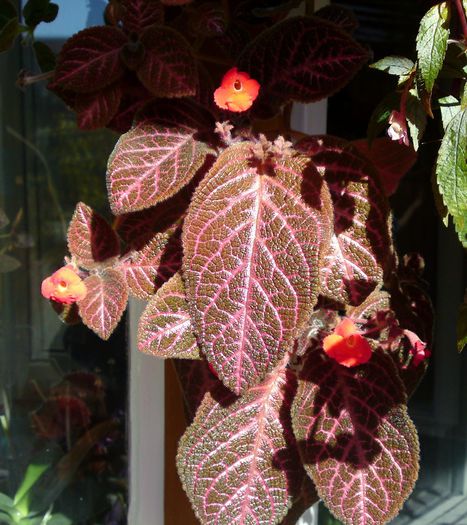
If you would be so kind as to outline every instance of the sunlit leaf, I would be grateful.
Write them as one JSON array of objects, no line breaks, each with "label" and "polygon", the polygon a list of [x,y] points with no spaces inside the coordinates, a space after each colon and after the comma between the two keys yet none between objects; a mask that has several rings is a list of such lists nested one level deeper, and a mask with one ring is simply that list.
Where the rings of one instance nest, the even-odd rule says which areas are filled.
[{"label": "sunlit leaf", "polygon": [[413,61],[405,57],[399,56],[388,56],[370,65],[371,68],[379,70],[387,73],[391,75],[402,76],[408,76],[414,68],[414,64]]},{"label": "sunlit leaf", "polygon": [[435,5],[426,13],[421,22],[417,38],[417,45],[418,67],[424,82],[424,86],[428,94],[431,94],[435,82],[442,67],[446,52],[449,35],[450,4],[446,1]]},{"label": "sunlit leaf", "polygon": [[125,69],[119,55],[122,48],[127,41],[126,35],[116,27],[102,26],[97,26],[82,30],[66,41],[59,54],[52,87],[56,85],[62,89],[68,89],[78,93],[89,93],[103,88],[113,83],[123,75]]},{"label": "sunlit leaf", "polygon": [[206,525],[215,523],[219,525],[238,524],[274,525],[280,522],[287,512],[291,502],[290,487],[295,481],[296,470],[299,465],[287,413],[295,387],[295,381],[286,371],[283,362],[267,379],[262,385],[251,389],[238,399],[223,388],[206,395],[198,410],[194,421],[180,440],[177,458],[178,471],[185,490],[201,523]]},{"label": "sunlit leaf", "polygon": [[298,442],[305,467],[314,481],[319,495],[335,516],[348,525],[382,525],[389,522],[399,511],[403,503],[412,490],[418,475],[419,445],[415,428],[407,413],[405,392],[391,357],[379,350],[375,351],[369,362],[359,367],[347,368],[328,358],[319,349],[310,353],[304,365],[299,381],[298,391],[292,406],[293,429]]},{"label": "sunlit leaf", "polygon": [[203,164],[210,150],[207,144],[195,138],[200,129],[207,125],[205,120],[193,121],[193,114],[190,120],[185,118],[186,112],[190,109],[177,101],[166,105],[167,116],[141,118],[132,129],[121,137],[109,159],[107,177],[110,205],[116,215],[148,208],[173,196],[194,177]]},{"label": "sunlit leaf", "polygon": [[467,227],[466,223],[467,209],[467,108],[456,114],[449,122],[438,153],[438,157],[436,166],[437,182],[445,204],[449,212],[454,218],[455,225],[462,243],[467,245]]},{"label": "sunlit leaf", "polygon": [[438,99],[443,127],[445,131],[453,117],[461,110],[461,106],[459,101],[455,96],[450,95]]},{"label": "sunlit leaf", "polygon": [[321,294],[329,300],[342,305],[348,304],[359,305],[382,280],[384,272],[392,261],[389,227],[389,207],[373,167],[348,142],[331,137],[318,136],[298,142],[297,148],[310,156],[328,184],[334,204],[334,233],[331,240],[331,247],[324,259],[320,274],[321,286]]},{"label": "sunlit leaf", "polygon": [[179,272],[163,285],[149,302],[140,319],[138,333],[138,347],[141,352],[163,358],[196,359],[200,357],[196,340],[193,334],[184,285],[181,277]]},{"label": "sunlit leaf", "polygon": [[318,288],[317,274],[320,249],[327,249],[329,210],[322,196],[323,188],[320,177],[306,157],[300,156],[277,161],[270,175],[262,172],[252,164],[251,143],[243,143],[231,147],[221,154],[218,160],[196,190],[184,225],[184,275],[187,287],[187,296],[193,311],[193,322],[203,351],[223,382],[237,394],[262,380],[275,366],[292,344],[297,332],[305,323],[317,298]]},{"label": "sunlit leaf", "polygon": [[120,245],[119,240],[113,229],[109,225],[106,220],[91,208],[82,202],[77,204],[76,208],[68,229],[68,247],[70,252],[77,260],[79,265],[88,269],[95,267],[97,263],[102,262],[110,258],[120,255]]},{"label": "sunlit leaf", "polygon": [[174,232],[160,233],[153,235],[151,240],[140,249],[131,251],[120,260],[118,267],[124,274],[128,285],[130,294],[141,299],[147,299],[153,295],[159,288],[164,283],[180,269],[182,260],[182,249],[180,235],[180,229]]},{"label": "sunlit leaf", "polygon": [[108,268],[98,274],[92,275],[85,279],[87,290],[85,298],[78,302],[81,317],[84,324],[104,340],[108,339],[118,324],[126,307],[128,296],[128,290],[126,282],[124,278],[120,272],[111,268]]}]

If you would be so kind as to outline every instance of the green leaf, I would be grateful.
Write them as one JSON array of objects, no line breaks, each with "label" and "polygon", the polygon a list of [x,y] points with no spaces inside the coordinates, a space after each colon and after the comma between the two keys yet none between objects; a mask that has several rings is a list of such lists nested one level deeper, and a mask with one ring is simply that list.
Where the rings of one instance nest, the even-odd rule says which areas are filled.
[{"label": "green leaf", "polygon": [[51,0],[29,0],[23,9],[23,13],[24,19],[27,25],[32,28],[36,27],[39,23],[44,22],[49,23],[56,19],[59,8],[57,4],[49,2]]},{"label": "green leaf", "polygon": [[465,216],[455,216],[453,219],[455,229],[458,235],[459,239],[461,243],[464,248],[467,248],[467,216],[463,215]]},{"label": "green leaf", "polygon": [[404,57],[396,56],[388,56],[370,65],[369,67],[375,69],[386,72],[391,75],[402,76],[406,76],[410,74],[415,64],[409,59]]},{"label": "green leaf", "polygon": [[457,323],[457,348],[458,352],[462,352],[467,345],[467,302],[460,306],[458,318]]},{"label": "green leaf", "polygon": [[448,43],[449,33],[449,25],[450,11],[448,2],[443,2],[432,7],[422,19],[417,37],[417,42],[416,46],[418,59],[418,65],[427,93],[431,94],[434,84],[443,65]]},{"label": "green leaf", "polygon": [[33,45],[33,48],[37,62],[42,72],[46,72],[51,71],[55,69],[56,62],[56,58],[55,54],[49,46],[42,42],[35,41]]},{"label": "green leaf", "polygon": [[370,143],[383,131],[389,127],[388,120],[390,115],[393,110],[399,107],[400,99],[397,93],[390,93],[376,106],[370,118],[367,130],[367,136]]},{"label": "green leaf", "polygon": [[420,142],[426,128],[427,118],[423,105],[415,89],[411,89],[408,95],[406,111],[408,129],[410,134],[415,151],[419,149]]},{"label": "green leaf", "polygon": [[19,511],[24,515],[29,514],[29,499],[28,494],[30,490],[37,481],[47,469],[50,464],[41,462],[34,464],[30,464],[27,469],[23,480],[14,497],[14,504]]},{"label": "green leaf", "polygon": [[11,272],[17,270],[21,265],[20,261],[13,257],[7,254],[1,254],[0,252],[0,274],[3,273]]},{"label": "green leaf", "polygon": [[461,242],[465,242],[462,236],[466,229],[465,223],[467,215],[467,161],[466,157],[467,141],[467,108],[456,114],[449,123],[439,151],[436,168],[437,182],[445,204],[449,212],[454,218],[455,225],[461,239]]},{"label": "green leaf", "polygon": [[448,95],[437,100],[440,106],[441,117],[444,131],[446,131],[447,126],[455,115],[460,111],[461,107],[459,102],[453,95]]}]

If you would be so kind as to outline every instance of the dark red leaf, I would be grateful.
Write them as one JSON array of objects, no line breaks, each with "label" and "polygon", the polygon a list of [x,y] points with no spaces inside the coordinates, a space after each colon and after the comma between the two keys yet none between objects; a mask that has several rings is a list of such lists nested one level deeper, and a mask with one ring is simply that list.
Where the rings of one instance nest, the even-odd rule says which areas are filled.
[{"label": "dark red leaf", "polygon": [[162,24],[164,21],[164,11],[161,3],[157,0],[122,0],[122,20],[124,29],[131,33],[141,34],[142,30],[149,26],[156,24]]},{"label": "dark red leaf", "polygon": [[157,97],[168,98],[176,98],[196,95],[198,80],[196,63],[188,43],[182,35],[169,27],[159,26],[153,26],[146,29],[141,36],[141,41],[144,46],[145,52],[144,61],[137,71],[138,77],[146,88]]},{"label": "dark red leaf", "polygon": [[120,256],[120,243],[116,234],[104,218],[97,213],[84,203],[78,203],[68,229],[68,247],[71,255],[77,259],[77,264],[85,268],[90,269],[94,267],[98,264],[110,258]]},{"label": "dark red leaf", "polygon": [[261,84],[260,99],[272,99],[277,106],[289,101],[313,102],[329,96],[340,89],[349,81],[368,59],[368,52],[346,33],[333,24],[316,17],[297,17],[288,19],[265,31],[249,44],[240,57],[238,65],[239,69],[247,72]]},{"label": "dark red leaf", "polygon": [[78,126],[82,129],[90,130],[105,127],[118,111],[122,97],[122,89],[119,83],[117,83],[101,90],[97,92],[78,96],[74,108],[77,113]]},{"label": "dark red leaf", "polygon": [[419,445],[415,428],[407,413],[405,391],[391,356],[379,350],[375,351],[370,361],[361,367],[347,368],[328,358],[319,349],[309,353],[301,374],[297,394],[292,407],[292,418],[294,431],[306,469],[314,481],[319,495],[334,515],[348,525],[382,525],[389,522],[397,514],[413,488],[418,475]]},{"label": "dark red leaf", "polygon": [[122,76],[125,70],[119,55],[122,48],[128,40],[125,34],[116,27],[98,26],[84,29],[66,41],[58,57],[52,86],[56,85],[62,89],[67,89],[77,93],[89,93],[103,88],[113,83]]},{"label": "dark red leaf", "polygon": [[352,144],[367,158],[371,161],[378,171],[380,179],[386,195],[389,196],[395,193],[402,178],[411,168],[415,163],[417,159],[417,154],[411,146],[408,147],[386,137],[381,137],[373,140],[370,147],[367,139],[353,141]]},{"label": "dark red leaf", "polygon": [[329,5],[322,8],[315,12],[315,16],[322,18],[331,22],[339,26],[343,30],[347,32],[352,33],[358,26],[358,20],[355,15],[353,11],[342,6],[336,5]]}]

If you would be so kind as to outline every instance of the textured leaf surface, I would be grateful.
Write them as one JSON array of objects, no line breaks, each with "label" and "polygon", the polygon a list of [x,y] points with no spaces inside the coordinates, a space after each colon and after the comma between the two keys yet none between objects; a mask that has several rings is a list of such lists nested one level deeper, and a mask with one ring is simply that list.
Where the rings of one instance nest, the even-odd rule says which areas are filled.
[{"label": "textured leaf surface", "polygon": [[296,458],[288,453],[289,438],[294,441],[287,423],[281,416],[282,411],[287,413],[290,402],[290,386],[283,363],[261,386],[255,387],[238,399],[224,390],[206,395],[198,410],[194,421],[180,441],[177,459],[179,475],[196,513],[202,524],[273,525],[280,522],[285,515],[291,502],[288,487],[297,465]]},{"label": "textured leaf surface", "polygon": [[417,42],[416,46],[418,59],[418,69],[422,76],[426,90],[430,95],[437,77],[441,70],[446,53],[449,34],[449,25],[450,11],[448,2],[441,2],[430,9],[422,19],[417,37]]},{"label": "textured leaf surface", "polygon": [[78,93],[87,93],[101,89],[115,82],[124,72],[124,66],[119,57],[120,52],[127,40],[125,34],[115,27],[95,26],[81,31],[66,41],[59,55],[53,83],[64,89],[69,89]]},{"label": "textured leaf surface", "polygon": [[126,31],[140,34],[143,29],[154,24],[162,24],[164,20],[164,11],[161,3],[157,0],[123,0],[122,5],[124,9],[123,20],[123,25]]},{"label": "textured leaf surface", "polygon": [[118,238],[114,231],[103,217],[96,213],[93,209],[82,202],[78,203],[68,229],[68,247],[71,255],[77,258],[80,266],[89,269],[95,267],[97,263],[104,261],[112,257],[117,257],[120,253],[120,243]]},{"label": "textured leaf surface", "polygon": [[328,184],[334,204],[334,233],[331,240],[331,246],[324,260],[320,275],[322,295],[336,303],[357,305],[362,302],[381,281],[383,274],[391,260],[390,241],[388,220],[389,214],[388,205],[373,168],[350,144],[342,140],[323,136],[303,140],[296,147],[309,155]]},{"label": "textured leaf surface", "polygon": [[[132,129],[121,137],[109,159],[107,175],[107,183],[111,208],[116,215],[148,208],[173,196],[194,177],[197,171],[203,164],[210,150],[205,143],[196,139],[195,134],[206,125],[206,120],[193,121],[193,116],[188,120],[189,107],[176,102],[166,106],[165,116],[141,118]],[[174,113],[168,112],[171,107]]]},{"label": "textured leaf surface", "polygon": [[180,235],[180,229],[172,232],[154,234],[152,239],[140,249],[129,252],[120,262],[118,267],[124,273],[126,281],[128,285],[130,294],[141,299],[147,299],[153,295],[159,288],[164,283],[180,269],[182,260],[182,249]]},{"label": "textured leaf surface", "polygon": [[85,298],[78,302],[80,314],[84,324],[104,340],[108,339],[116,327],[126,307],[128,296],[127,286],[124,278],[120,272],[109,267],[99,274],[92,275],[85,279],[87,290]]},{"label": "textured leaf surface", "polygon": [[417,156],[413,148],[404,145],[392,140],[387,137],[382,137],[372,141],[371,146],[366,139],[351,142],[353,146],[369,160],[377,169],[379,175],[379,179],[383,187],[386,196],[390,196],[396,191],[403,176],[410,170],[417,160]]},{"label": "textured leaf surface", "polygon": [[193,190],[193,184],[189,184],[173,197],[151,208],[136,212],[124,214],[118,217],[116,229],[123,240],[134,249],[139,250],[145,246],[157,233],[173,233],[181,222],[187,210]]},{"label": "textured leaf surface", "polygon": [[405,76],[409,75],[414,67],[414,63],[409,59],[405,57],[399,56],[388,56],[370,65],[371,68],[386,72],[391,75],[401,76]]},{"label": "textured leaf surface", "polygon": [[288,101],[313,102],[326,97],[337,91],[345,85],[368,59],[368,52],[347,34],[335,25],[317,17],[296,17],[284,21],[263,33],[247,46],[239,61],[239,69],[246,71],[261,84],[260,99],[270,98],[278,105]]},{"label": "textured leaf surface", "polygon": [[86,95],[82,95],[76,100],[75,109],[78,114],[77,116],[78,126],[82,129],[90,130],[105,127],[118,111],[122,97],[122,89],[119,82],[98,92]]},{"label": "textured leaf surface", "polygon": [[343,30],[350,33],[354,31],[358,26],[358,21],[353,11],[342,6],[334,5],[329,5],[322,8],[315,12],[315,16],[325,19],[339,26]]},{"label": "textured leaf surface", "polygon": [[310,353],[299,379],[299,386],[292,408],[292,419],[294,432],[300,447],[305,467],[314,480],[319,495],[337,518],[349,525],[381,525],[389,522],[399,511],[404,501],[413,489],[418,473],[419,447],[415,428],[407,413],[405,392],[391,357],[377,350],[366,365],[350,369],[339,365],[318,350]]},{"label": "textured leaf surface", "polygon": [[[308,319],[317,296],[319,248],[326,245],[328,238],[327,211],[320,192],[325,190],[318,175],[306,157],[299,156],[276,163],[273,175],[261,174],[251,163],[251,143],[242,143],[225,150],[196,190],[185,221],[183,242],[184,252],[184,275],[187,287],[187,296],[192,309],[194,326],[204,353],[226,386],[238,393],[259,382],[273,369],[292,343],[297,332]],[[318,201],[317,206],[324,209],[324,213],[303,202],[301,192]]]},{"label": "textured leaf surface", "polygon": [[199,359],[199,351],[196,340],[192,331],[191,321],[186,300],[185,289],[181,276],[178,272],[167,282],[163,285],[149,302],[139,322],[138,341],[138,347],[141,352],[163,358]]},{"label": "textured leaf surface", "polygon": [[[445,204],[450,214],[459,221],[464,221],[460,226],[467,221],[467,117],[467,108],[458,113],[453,117],[448,125],[439,150],[436,168],[437,182]],[[467,244],[466,227],[462,235],[463,228],[457,228],[461,242]]]},{"label": "textured leaf surface", "polygon": [[198,82],[196,63],[188,43],[181,34],[171,28],[160,26],[152,26],[145,30],[141,37],[141,41],[145,49],[145,55],[144,60],[137,72],[139,78],[145,87],[156,96],[169,98],[191,96],[196,94]]}]

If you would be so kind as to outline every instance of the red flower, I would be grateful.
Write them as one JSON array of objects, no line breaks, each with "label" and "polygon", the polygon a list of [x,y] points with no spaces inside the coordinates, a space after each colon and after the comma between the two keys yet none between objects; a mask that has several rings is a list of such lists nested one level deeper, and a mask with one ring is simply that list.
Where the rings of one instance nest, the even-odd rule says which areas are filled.
[{"label": "red flower", "polygon": [[74,269],[72,265],[68,265],[61,268],[42,282],[41,292],[44,297],[63,304],[71,304],[84,298],[87,292],[86,286]]},{"label": "red flower", "polygon": [[247,73],[238,71],[237,68],[231,68],[224,76],[221,83],[221,87],[215,90],[214,95],[214,101],[220,108],[235,112],[242,112],[247,110],[251,107],[259,92],[260,86],[258,82],[250,77]]},{"label": "red flower", "polygon": [[409,341],[411,346],[409,353],[413,356],[412,363],[413,367],[418,367],[420,363],[427,359],[431,356],[431,351],[426,348],[427,344],[420,339],[414,332],[405,329],[403,332]]},{"label": "red flower", "polygon": [[353,367],[365,363],[371,358],[372,350],[369,343],[358,331],[354,323],[349,318],[344,318],[336,327],[333,333],[327,336],[323,340],[323,349],[327,355],[335,360],[340,364],[347,367]]}]

